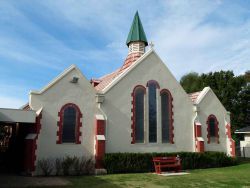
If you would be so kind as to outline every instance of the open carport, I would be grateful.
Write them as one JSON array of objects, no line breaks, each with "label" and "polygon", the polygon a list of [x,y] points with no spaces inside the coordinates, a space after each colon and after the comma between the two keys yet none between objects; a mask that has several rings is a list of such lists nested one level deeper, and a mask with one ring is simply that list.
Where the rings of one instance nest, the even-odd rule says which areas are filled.
[{"label": "open carport", "polygon": [[21,172],[26,171],[28,166],[27,161],[32,155],[32,151],[28,151],[29,147],[29,142],[28,140],[31,136],[34,131],[36,123],[37,115],[35,111],[30,110],[14,109],[10,109],[0,108],[0,171],[4,173],[11,172]]}]

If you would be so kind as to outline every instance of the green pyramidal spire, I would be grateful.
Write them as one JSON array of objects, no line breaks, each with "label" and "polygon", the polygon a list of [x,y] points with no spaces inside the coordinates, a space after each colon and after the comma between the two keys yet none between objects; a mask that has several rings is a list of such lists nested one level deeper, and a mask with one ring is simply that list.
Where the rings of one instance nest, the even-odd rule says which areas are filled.
[{"label": "green pyramidal spire", "polygon": [[147,40],[142,24],[139,16],[138,11],[137,11],[134,17],[132,25],[126,42],[126,43],[128,47],[130,42],[140,41],[145,43],[145,46],[149,45],[148,44]]}]

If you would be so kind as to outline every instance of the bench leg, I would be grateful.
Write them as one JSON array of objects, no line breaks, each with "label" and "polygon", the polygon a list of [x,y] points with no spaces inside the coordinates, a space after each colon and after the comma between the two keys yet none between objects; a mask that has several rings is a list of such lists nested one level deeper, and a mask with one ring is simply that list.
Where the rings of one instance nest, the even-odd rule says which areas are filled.
[{"label": "bench leg", "polygon": [[155,166],[155,173],[160,174],[161,172],[161,170],[160,165],[156,165],[158,166]]},{"label": "bench leg", "polygon": [[160,175],[161,173],[161,167],[159,165],[158,172]]},{"label": "bench leg", "polygon": [[180,172],[181,170],[181,166],[178,166],[176,169],[178,170],[175,172]]}]

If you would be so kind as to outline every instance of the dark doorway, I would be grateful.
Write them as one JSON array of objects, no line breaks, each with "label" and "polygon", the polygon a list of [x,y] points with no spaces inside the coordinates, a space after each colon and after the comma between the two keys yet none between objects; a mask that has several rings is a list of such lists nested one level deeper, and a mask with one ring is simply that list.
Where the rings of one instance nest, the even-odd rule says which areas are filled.
[{"label": "dark doorway", "polygon": [[18,173],[23,171],[24,169],[24,160],[25,142],[25,138],[29,132],[29,130],[31,126],[29,124],[19,123],[4,123],[0,122],[0,172],[3,173]]}]

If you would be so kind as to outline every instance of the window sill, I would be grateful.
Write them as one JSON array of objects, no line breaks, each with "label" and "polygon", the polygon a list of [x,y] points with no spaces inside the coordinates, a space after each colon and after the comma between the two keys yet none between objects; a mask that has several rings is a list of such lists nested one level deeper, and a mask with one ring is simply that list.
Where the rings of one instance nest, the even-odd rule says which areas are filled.
[{"label": "window sill", "polygon": [[143,145],[154,146],[165,145],[169,146],[173,146],[176,144],[168,143],[135,143],[130,145]]},{"label": "window sill", "polygon": [[59,144],[56,145],[79,145],[81,144],[73,143],[61,143]]}]

